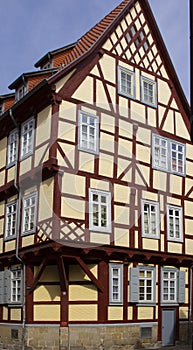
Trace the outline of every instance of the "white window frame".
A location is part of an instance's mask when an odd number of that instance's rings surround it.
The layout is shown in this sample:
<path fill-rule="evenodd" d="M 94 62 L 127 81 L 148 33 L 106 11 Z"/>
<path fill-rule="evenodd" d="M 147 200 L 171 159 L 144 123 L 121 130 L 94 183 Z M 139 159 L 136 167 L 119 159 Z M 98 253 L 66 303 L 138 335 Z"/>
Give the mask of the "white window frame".
<path fill-rule="evenodd" d="M 16 237 L 17 223 L 17 212 L 18 204 L 16 200 L 6 204 L 6 210 L 5 235 L 5 239 L 7 240 L 12 239 Z M 15 232 L 11 234 L 8 232 Z"/>
<path fill-rule="evenodd" d="M 25 96 L 28 92 L 28 84 L 26 83 L 22 84 L 24 85 L 19 86 L 17 90 L 16 91 L 15 98 L 16 102 L 17 102 Z"/>
<path fill-rule="evenodd" d="M 4 111 L 4 103 L 0 103 L 0 116 L 3 115 Z"/>
<path fill-rule="evenodd" d="M 156 269 L 154 266 L 150 266 L 138 265 L 140 266 L 130 268 L 130 302 L 139 305 L 151 305 L 156 303 Z M 140 272 L 144 272 L 145 273 L 141 276 L 140 277 Z M 144 297 L 140 299 L 140 295 L 144 295 Z M 142 281 L 144 283 L 139 283 Z M 150 298 L 147 297 L 150 296 Z"/>
<path fill-rule="evenodd" d="M 34 118 L 30 118 L 21 125 L 21 160 L 29 156 L 33 153 L 34 147 L 34 134 L 35 120 Z"/>
<path fill-rule="evenodd" d="M 186 148 L 185 144 L 180 143 L 171 139 L 163 137 L 159 135 L 153 133 L 152 138 L 152 167 L 155 169 L 168 172 L 174 174 L 182 176 L 185 176 L 186 171 L 185 166 L 186 152 Z M 174 158 L 174 154 L 175 152 L 175 157 L 177 160 L 176 169 L 173 168 L 172 155 L 172 153 Z M 182 163 L 181 168 L 182 166 L 182 171 L 179 170 L 180 165 L 180 161 L 179 157 L 183 158 L 181 159 Z M 171 148 L 175 146 L 178 147 L 179 151 L 175 150 L 171 150 L 173 149 Z"/>
<path fill-rule="evenodd" d="M 36 232 L 37 213 L 37 192 L 35 192 L 28 195 L 24 196 L 23 200 L 22 225 L 22 234 L 25 235 L 27 235 Z M 27 230 L 26 228 L 26 224 L 28 225 Z M 32 223 L 33 227 L 31 229 L 31 225 Z M 32 201 L 34 202 L 32 206 Z M 29 203 L 29 204 L 27 203 L 28 201 Z"/>
<path fill-rule="evenodd" d="M 139 303 L 146 303 L 144 304 L 154 303 L 155 301 L 156 283 L 156 278 L 155 271 L 156 271 L 154 267 L 139 266 L 138 269 L 139 273 Z M 142 294 L 141 290 L 143 289 L 144 293 L 144 298 L 142 299 L 140 299 L 140 295 Z M 140 276 L 140 272 L 142 272 L 144 273 L 144 277 Z M 143 281 L 144 283 L 142 286 L 140 283 L 140 281 Z M 148 299 L 148 296 L 150 294 L 152 299 Z M 147 275 L 150 273 L 151 275 L 151 277 Z M 151 289 L 151 294 L 149 293 L 149 289 L 150 291 Z"/>
<path fill-rule="evenodd" d="M 20 304 L 22 303 L 23 293 L 23 283 L 22 272 L 22 268 L 20 267 L 15 268 L 11 269 L 11 298 L 10 303 L 13 304 Z"/>
<path fill-rule="evenodd" d="M 142 233 L 142 237 L 149 238 L 159 239 L 160 237 L 160 227 L 159 208 L 159 204 L 160 203 L 147 200 L 143 200 L 142 198 L 141 203 L 141 219 Z M 148 223 L 147 223 L 149 230 L 149 232 L 146 232 L 145 223 L 145 217 L 146 213 L 144 210 L 144 206 L 147 205 L 149 206 L 148 219 Z M 152 209 L 154 206 L 155 210 L 154 212 L 155 214 L 155 233 L 153 233 L 153 213 Z"/>
<path fill-rule="evenodd" d="M 112 305 L 122 305 L 123 303 L 123 266 L 122 264 L 114 263 L 110 263 L 109 266 L 109 304 Z"/>
<path fill-rule="evenodd" d="M 178 269 L 174 268 L 167 268 L 163 267 L 161 270 L 161 299 L 163 304 L 174 304 L 178 303 Z M 164 276 L 165 273 L 169 275 L 168 276 L 167 278 L 165 277 Z M 164 295 L 167 295 L 167 299 L 164 298 Z M 171 275 L 174 275 L 174 278 L 171 278 Z M 173 298 L 171 298 L 171 295 L 173 295 Z"/>
<path fill-rule="evenodd" d="M 183 216 L 183 212 L 182 207 L 179 207 L 171 205 L 167 205 L 167 237 L 168 241 L 183 242 L 183 226 L 182 222 Z M 173 237 L 170 233 L 171 229 L 171 222 L 172 220 L 173 228 Z M 171 216 L 170 211 L 174 212 L 173 213 Z M 179 230 L 179 237 L 177 237 L 178 233 Z M 178 215 L 175 214 L 178 213 Z"/>
<path fill-rule="evenodd" d="M 153 107 L 156 107 L 157 105 L 157 86 L 156 82 L 147 78 L 143 76 L 141 76 L 141 102 L 142 102 Z M 145 84 L 146 84 L 150 87 L 151 85 L 152 89 L 152 99 L 150 102 L 151 95 L 150 97 L 149 90 L 150 90 L 149 88 L 147 92 L 144 85 Z M 146 96 L 148 97 L 145 97 Z"/>
<path fill-rule="evenodd" d="M 16 162 L 17 161 L 18 143 L 18 130 L 16 129 L 10 133 L 8 137 L 7 154 L 7 167 L 13 166 Z"/>
<path fill-rule="evenodd" d="M 127 69 L 123 67 L 119 66 L 118 67 L 118 93 L 121 95 L 125 96 L 129 98 L 135 99 L 135 74 L 134 72 Z M 123 89 L 122 74 L 122 73 L 126 75 L 126 77 L 129 77 L 131 81 L 130 83 L 131 85 L 130 90 L 131 90 L 130 92 L 126 91 L 128 89 Z"/>
<path fill-rule="evenodd" d="M 93 231 L 109 233 L 111 232 L 111 193 L 109 192 L 92 189 L 90 187 L 89 192 L 89 229 Z M 99 207 L 98 208 L 98 217 L 99 225 L 94 225 L 94 205 Z M 101 224 L 102 220 L 102 206 L 105 210 L 106 207 L 106 226 L 102 226 Z M 94 198 L 94 194 L 98 196 L 98 201 L 94 201 L 93 196 Z M 105 203 L 101 201 L 102 197 L 106 197 L 106 203 Z"/>
<path fill-rule="evenodd" d="M 99 152 L 99 117 L 95 115 L 88 113 L 84 111 L 79 111 L 79 123 L 78 144 L 78 148 L 79 150 L 94 154 L 98 154 Z M 91 147 L 91 131 L 93 134 L 93 139 L 92 141 L 93 147 Z M 87 129 L 85 133 L 83 129 Z M 83 140 L 83 135 L 85 135 L 85 136 Z"/>

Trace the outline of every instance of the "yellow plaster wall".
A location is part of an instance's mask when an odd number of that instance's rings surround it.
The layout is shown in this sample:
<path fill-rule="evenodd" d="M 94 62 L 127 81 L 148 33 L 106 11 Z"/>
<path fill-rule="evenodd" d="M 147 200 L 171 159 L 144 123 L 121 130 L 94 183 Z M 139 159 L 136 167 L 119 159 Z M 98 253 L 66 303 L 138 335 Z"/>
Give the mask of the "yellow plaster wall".
<path fill-rule="evenodd" d="M 34 236 L 32 235 L 28 236 L 26 236 L 22 237 L 22 247 L 29 247 L 29 246 L 34 244 Z"/>
<path fill-rule="evenodd" d="M 59 121 L 59 128 L 60 138 L 65 139 L 63 140 L 68 141 L 75 142 L 76 126 L 75 124 L 72 124 L 62 120 L 63 121 Z"/>
<path fill-rule="evenodd" d="M 11 181 L 15 179 L 15 166 L 12 167 L 7 170 L 7 182 Z"/>
<path fill-rule="evenodd" d="M 69 301 L 97 301 L 98 299 L 98 293 L 96 287 L 92 285 L 83 285 L 85 286 L 77 285 L 72 285 L 70 286 L 69 287 Z"/>
<path fill-rule="evenodd" d="M 115 205 L 114 208 L 114 219 L 115 223 L 126 224 L 124 225 L 129 225 L 129 220 L 130 208 L 129 208 L 125 206 L 123 206 Z"/>
<path fill-rule="evenodd" d="M 106 154 L 100 153 L 99 160 L 99 174 L 105 177 L 109 177 L 111 178 L 113 177 L 114 159 L 114 155 L 111 156 Z"/>
<path fill-rule="evenodd" d="M 189 131 L 188 131 L 183 119 L 182 115 L 181 114 L 176 112 L 175 114 L 176 124 L 176 134 L 185 139 L 185 140 L 189 140 L 190 138 Z"/>
<path fill-rule="evenodd" d="M 101 121 L 100 126 L 101 124 L 101 130 L 104 130 L 114 133 L 115 127 L 115 118 L 113 116 L 103 113 L 101 113 Z"/>
<path fill-rule="evenodd" d="M 53 178 L 51 178 L 41 183 L 39 194 L 39 201 L 38 220 L 40 221 L 44 220 L 44 219 L 52 217 L 53 213 L 53 186 L 54 182 Z"/>
<path fill-rule="evenodd" d="M 90 232 L 90 242 L 92 243 L 99 244 L 103 245 L 101 244 L 108 244 L 106 245 L 110 244 L 110 235 L 106 233 L 104 234 L 99 232 L 95 233 L 96 232 Z"/>
<path fill-rule="evenodd" d="M 79 265 L 71 265 L 69 268 L 69 280 L 70 282 L 75 281 L 90 281 L 90 279 L 86 274 L 81 268 Z M 96 278 L 98 278 L 98 266 L 96 265 L 86 265 Z"/>
<path fill-rule="evenodd" d="M 130 200 L 130 187 L 122 185 L 116 184 L 114 186 L 114 200 L 117 202 L 121 202 L 127 204 L 125 203 L 129 204 Z"/>
<path fill-rule="evenodd" d="M 50 305 L 46 304 L 48 305 L 34 305 L 34 321 L 58 321 L 59 323 L 60 319 L 60 305 Z"/>
<path fill-rule="evenodd" d="M 168 83 L 160 79 L 158 79 L 158 100 L 159 102 L 164 104 L 167 105 L 170 97 L 171 95 L 171 91 L 168 85 Z"/>
<path fill-rule="evenodd" d="M 188 319 L 188 307 L 179 307 L 179 318 L 182 319 Z"/>
<path fill-rule="evenodd" d="M 185 242 L 185 254 L 187 254 L 192 255 L 193 249 L 193 240 L 189 239 L 186 239 Z"/>
<path fill-rule="evenodd" d="M 91 179 L 90 184 L 90 186 L 91 188 L 105 191 L 110 191 L 110 182 L 106 180 L 106 181 L 95 179 Z"/>
<path fill-rule="evenodd" d="M 90 103 L 94 102 L 93 101 L 93 78 L 89 77 L 86 77 L 86 78 L 78 88 L 73 95 L 72 98 L 78 99 L 78 100 Z"/>
<path fill-rule="evenodd" d="M 108 320 L 110 321 L 119 320 L 123 320 L 123 307 L 119 306 L 109 306 L 108 309 Z"/>
<path fill-rule="evenodd" d="M 84 152 L 79 152 L 79 170 L 80 170 L 93 173 L 94 171 L 94 162 L 95 156 L 92 154 Z"/>
<path fill-rule="evenodd" d="M 114 237 L 115 245 L 129 247 L 129 230 L 126 229 L 116 228 L 114 230 Z"/>
<path fill-rule="evenodd" d="M 100 61 L 100 62 L 104 77 L 104 79 L 113 83 L 114 85 L 116 82 L 116 63 L 115 59 L 105 54 Z"/>
<path fill-rule="evenodd" d="M 36 147 L 38 146 L 47 140 L 51 139 L 50 138 L 51 124 L 51 106 L 49 106 L 47 107 L 39 113 L 38 114 L 37 118 L 36 137 Z"/>
<path fill-rule="evenodd" d="M 8 320 L 8 308 L 3 306 L 3 320 Z"/>
<path fill-rule="evenodd" d="M 4 167 L 6 164 L 6 154 L 7 142 L 7 138 L 4 138 L 0 140 L 0 155 L 1 153 L 0 162 L 0 168 Z"/>
<path fill-rule="evenodd" d="M 130 158 L 131 160 L 132 156 L 132 142 L 130 140 L 126 140 L 121 138 L 119 138 L 118 143 L 118 156 L 126 156 Z"/>
<path fill-rule="evenodd" d="M 85 192 L 86 188 L 85 181 L 85 177 L 76 175 L 77 174 L 64 173 L 62 179 L 62 193 L 71 194 L 75 194 L 73 195 L 85 197 Z"/>
<path fill-rule="evenodd" d="M 156 252 L 159 248 L 159 243 L 157 239 L 154 239 L 142 238 L 142 245 L 143 249 L 147 249 L 148 251 L 148 249 L 152 250 L 156 250 Z"/>
<path fill-rule="evenodd" d="M 5 251 L 8 252 L 6 251 L 11 251 L 16 249 L 16 240 L 11 240 L 13 241 L 9 241 L 5 242 Z"/>
<path fill-rule="evenodd" d="M 75 199 L 64 197 L 61 200 L 61 215 L 65 217 L 73 218 L 83 220 L 85 219 L 85 205 L 86 203 L 81 198 L 79 199 Z"/>
<path fill-rule="evenodd" d="M 114 154 L 114 148 L 115 144 L 114 139 L 114 135 L 109 135 L 101 131 L 100 134 L 100 149 L 106 151 L 108 151 Z"/>
<path fill-rule="evenodd" d="M 39 281 L 40 282 L 59 282 L 59 279 L 58 270 L 56 266 L 49 265 L 51 266 L 47 266 L 43 272 L 43 273 L 40 278 Z M 37 272 L 38 268 L 39 267 L 35 267 L 34 271 L 34 275 Z"/>
<path fill-rule="evenodd" d="M 21 321 L 21 309 L 19 308 L 15 309 L 10 309 L 11 316 L 10 314 L 10 316 L 11 320 L 16 321 Z"/>
<path fill-rule="evenodd" d="M 172 253 L 181 254 L 182 254 L 182 244 L 173 242 L 168 242 L 168 252 Z"/>
<path fill-rule="evenodd" d="M 32 162 L 32 156 L 29 156 L 29 157 L 25 159 L 20 162 L 20 176 L 31 170 Z"/>
<path fill-rule="evenodd" d="M 35 289 L 34 294 L 34 302 L 38 302 L 45 301 L 49 302 L 54 301 L 60 301 L 60 285 L 47 285 L 45 286 L 40 286 Z"/>
<path fill-rule="evenodd" d="M 131 101 L 131 119 L 135 121 L 142 122 L 140 123 L 145 123 L 145 106 L 141 104 L 134 101 Z"/>
<path fill-rule="evenodd" d="M 5 171 L 1 171 L 3 172 L 0 172 L 0 186 L 3 186 L 5 183 Z"/>
<path fill-rule="evenodd" d="M 56 92 L 58 92 L 69 79 L 73 74 L 76 70 L 75 68 L 74 70 L 73 70 L 63 78 L 56 83 Z"/>
<path fill-rule="evenodd" d="M 0 240 L 0 253 L 4 252 L 3 251 L 3 243 L 4 241 L 2 237 Z"/>
<path fill-rule="evenodd" d="M 149 307 L 146 306 L 142 307 L 138 307 L 138 320 L 147 319 L 153 319 L 154 308 L 153 307 Z"/>
<path fill-rule="evenodd" d="M 69 321 L 97 321 L 97 309 L 98 309 L 97 305 L 88 305 L 84 304 L 86 305 L 69 305 Z"/>
<path fill-rule="evenodd" d="M 76 114 L 77 108 L 76 104 L 66 101 L 62 101 L 60 105 L 60 108 L 59 117 L 64 119 L 76 122 Z M 60 139 L 62 135 L 59 128 L 59 137 Z"/>
<path fill-rule="evenodd" d="M 41 166 L 47 159 L 48 161 L 49 155 L 49 145 L 47 144 L 39 148 L 35 151 L 35 159 L 34 163 L 35 167 L 37 166 Z"/>

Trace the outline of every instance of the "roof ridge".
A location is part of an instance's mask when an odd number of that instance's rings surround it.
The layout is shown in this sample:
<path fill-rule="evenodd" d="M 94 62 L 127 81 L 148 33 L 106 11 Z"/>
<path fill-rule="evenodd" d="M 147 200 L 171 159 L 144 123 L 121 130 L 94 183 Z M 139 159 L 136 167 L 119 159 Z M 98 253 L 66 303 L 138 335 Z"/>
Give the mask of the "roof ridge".
<path fill-rule="evenodd" d="M 80 56 L 80 52 L 83 54 L 90 50 L 92 47 L 100 38 L 106 31 L 112 23 L 120 14 L 125 8 L 132 0 L 124 0 L 115 8 L 101 20 L 97 23 L 80 38 L 75 46 L 72 50 L 66 57 L 64 61 L 64 65 L 67 65 Z"/>

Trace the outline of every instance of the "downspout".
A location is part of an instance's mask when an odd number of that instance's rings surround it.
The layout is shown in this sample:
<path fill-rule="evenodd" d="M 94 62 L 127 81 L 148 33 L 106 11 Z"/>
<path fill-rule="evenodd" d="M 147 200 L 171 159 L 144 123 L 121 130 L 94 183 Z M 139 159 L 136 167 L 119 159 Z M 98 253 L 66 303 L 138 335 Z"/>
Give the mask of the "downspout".
<path fill-rule="evenodd" d="M 188 319 L 188 344 L 192 344 L 193 346 L 192 341 L 192 332 L 191 328 L 192 318 L 192 285 L 193 277 L 192 279 L 193 269 L 193 265 L 191 265 L 190 268 L 190 277 L 189 294 L 189 302 Z"/>
<path fill-rule="evenodd" d="M 23 273 L 23 288 L 22 309 L 22 317 L 23 315 L 22 322 L 22 346 L 21 350 L 25 350 L 25 300 L 25 284 L 26 268 L 25 264 L 19 255 L 19 238 L 20 220 L 21 200 L 21 192 L 18 179 L 18 164 L 19 144 L 19 137 L 20 133 L 19 131 L 19 127 L 16 121 L 13 116 L 12 109 L 9 110 L 10 117 L 12 120 L 17 130 L 17 147 L 16 154 L 15 171 L 14 182 L 14 186 L 18 192 L 18 206 L 17 211 L 18 215 L 17 215 L 16 236 L 16 254 L 15 252 L 16 259 L 20 261 L 22 265 Z"/>

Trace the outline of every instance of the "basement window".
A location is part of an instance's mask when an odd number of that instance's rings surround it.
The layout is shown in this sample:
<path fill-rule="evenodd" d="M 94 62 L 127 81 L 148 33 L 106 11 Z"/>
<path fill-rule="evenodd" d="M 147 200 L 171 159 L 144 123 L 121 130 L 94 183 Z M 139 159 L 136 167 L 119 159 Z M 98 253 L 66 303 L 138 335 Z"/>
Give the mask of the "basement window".
<path fill-rule="evenodd" d="M 148 327 L 149 326 L 145 327 L 141 327 L 140 330 L 140 338 L 143 339 L 152 339 L 152 327 Z"/>

